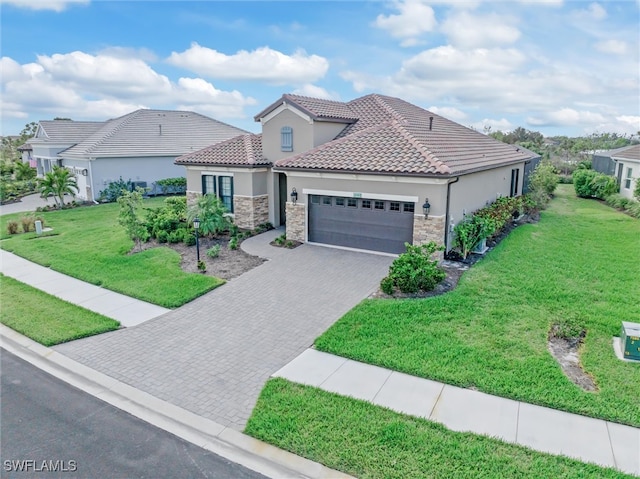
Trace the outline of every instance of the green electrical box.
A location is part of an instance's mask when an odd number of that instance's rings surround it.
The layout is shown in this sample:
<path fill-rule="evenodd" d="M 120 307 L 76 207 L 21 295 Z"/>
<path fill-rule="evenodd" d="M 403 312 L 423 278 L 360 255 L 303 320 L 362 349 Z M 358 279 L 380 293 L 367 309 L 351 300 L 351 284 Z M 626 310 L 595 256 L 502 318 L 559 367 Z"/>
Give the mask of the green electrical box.
<path fill-rule="evenodd" d="M 628 322 L 622 322 L 621 343 L 622 351 L 625 359 L 640 360 L 640 324 Z"/>

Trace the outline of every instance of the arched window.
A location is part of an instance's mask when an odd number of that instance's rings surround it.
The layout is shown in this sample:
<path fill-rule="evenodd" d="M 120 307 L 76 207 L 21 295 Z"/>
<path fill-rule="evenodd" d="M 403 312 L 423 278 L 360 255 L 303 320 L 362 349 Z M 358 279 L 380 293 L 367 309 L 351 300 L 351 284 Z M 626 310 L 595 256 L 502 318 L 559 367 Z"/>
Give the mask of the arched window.
<path fill-rule="evenodd" d="M 281 127 L 281 151 L 286 152 L 293 152 L 293 147 L 292 128 L 288 126 Z"/>

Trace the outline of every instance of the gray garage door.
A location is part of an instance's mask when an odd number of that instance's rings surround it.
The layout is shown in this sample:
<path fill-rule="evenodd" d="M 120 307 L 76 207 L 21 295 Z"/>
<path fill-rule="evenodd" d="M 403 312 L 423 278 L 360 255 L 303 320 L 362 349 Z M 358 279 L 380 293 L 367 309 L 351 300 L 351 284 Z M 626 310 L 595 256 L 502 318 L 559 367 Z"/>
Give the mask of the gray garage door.
<path fill-rule="evenodd" d="M 325 196 L 311 195 L 309 207 L 309 241 L 326 244 L 393 253 L 401 253 L 405 251 L 405 242 L 412 243 L 413 231 L 414 203 L 395 201 Z"/>

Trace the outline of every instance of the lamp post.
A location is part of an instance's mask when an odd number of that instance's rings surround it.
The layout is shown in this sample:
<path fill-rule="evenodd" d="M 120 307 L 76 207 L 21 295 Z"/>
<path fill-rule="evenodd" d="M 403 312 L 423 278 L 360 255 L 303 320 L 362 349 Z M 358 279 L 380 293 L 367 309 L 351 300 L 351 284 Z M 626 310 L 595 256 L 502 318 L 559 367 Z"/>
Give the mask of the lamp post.
<path fill-rule="evenodd" d="M 197 260 L 198 264 L 200 262 L 199 247 L 199 231 L 200 221 L 198 217 L 195 217 L 193 221 L 194 231 L 195 229 L 196 246 Z"/>

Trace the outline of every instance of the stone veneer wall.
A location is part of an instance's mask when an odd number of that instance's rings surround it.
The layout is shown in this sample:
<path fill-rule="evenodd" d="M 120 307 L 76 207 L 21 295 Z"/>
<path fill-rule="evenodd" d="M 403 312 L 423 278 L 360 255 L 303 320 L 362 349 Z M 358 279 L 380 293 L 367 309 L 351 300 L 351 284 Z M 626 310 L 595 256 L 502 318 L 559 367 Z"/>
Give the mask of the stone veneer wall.
<path fill-rule="evenodd" d="M 430 217 L 426 219 L 422 216 L 414 215 L 413 240 L 413 245 L 420 245 L 428 243 L 432 241 L 439 245 L 444 245 L 445 227 L 445 216 L 434 217 Z M 437 260 L 444 260 L 444 251 L 440 251 L 436 253 Z"/>
<path fill-rule="evenodd" d="M 197 199 L 197 198 L 201 196 L 201 193 L 192 191 L 188 191 L 186 192 L 187 202 L 187 207 L 188 207 L 196 203 Z"/>
<path fill-rule="evenodd" d="M 253 197 L 241 196 L 234 196 L 233 200 L 235 223 L 239 228 L 248 229 L 253 229 L 260 224 L 265 223 L 269 221 L 269 216 L 268 195 L 262 195 Z"/>
<path fill-rule="evenodd" d="M 306 220 L 305 215 L 306 209 L 304 204 L 298 203 L 294 204 L 291 202 L 286 202 L 286 238 L 287 240 L 304 242 L 306 238 L 305 231 L 306 233 Z"/>

